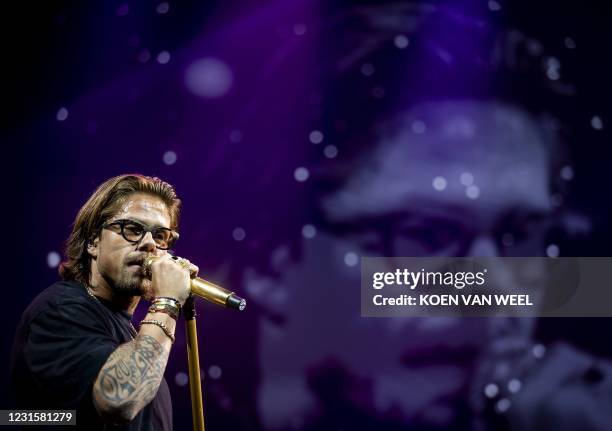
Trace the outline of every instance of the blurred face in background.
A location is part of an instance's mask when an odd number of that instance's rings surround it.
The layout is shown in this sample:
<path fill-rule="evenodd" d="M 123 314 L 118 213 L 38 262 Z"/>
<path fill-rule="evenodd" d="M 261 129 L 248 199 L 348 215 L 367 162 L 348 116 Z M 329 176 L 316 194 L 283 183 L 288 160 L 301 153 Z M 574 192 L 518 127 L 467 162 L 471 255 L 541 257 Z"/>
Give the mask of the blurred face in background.
<path fill-rule="evenodd" d="M 360 313 L 360 256 L 543 256 L 551 212 L 549 183 L 551 154 L 540 127 L 523 111 L 500 104 L 459 101 L 422 104 L 380 129 L 379 140 L 350 173 L 343 186 L 319 201 L 325 221 L 312 238 L 303 239 L 303 253 L 299 261 L 290 260 L 287 248 L 279 247 L 272 255 L 270 265 L 280 275 L 276 278 L 264 277 L 251 270 L 247 272 L 247 289 L 254 300 L 261 298 L 263 307 L 279 319 L 261 321 L 259 412 L 267 429 L 320 427 L 335 424 L 415 424 L 430 428 L 447 427 L 459 420 L 457 411 L 474 371 L 475 362 L 491 338 L 497 337 L 490 319 L 428 318 L 361 318 Z M 530 323 L 514 330 L 514 336 L 530 338 Z"/>

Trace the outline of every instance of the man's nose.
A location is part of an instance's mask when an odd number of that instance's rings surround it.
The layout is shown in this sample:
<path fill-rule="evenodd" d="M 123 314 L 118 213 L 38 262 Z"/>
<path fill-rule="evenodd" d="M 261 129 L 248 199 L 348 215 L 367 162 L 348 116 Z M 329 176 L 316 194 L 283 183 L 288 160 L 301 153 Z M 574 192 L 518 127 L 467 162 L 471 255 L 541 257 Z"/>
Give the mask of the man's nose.
<path fill-rule="evenodd" d="M 145 251 L 151 253 L 156 251 L 156 244 L 154 240 L 151 232 L 146 232 L 145 234 L 138 244 L 138 250 Z"/>

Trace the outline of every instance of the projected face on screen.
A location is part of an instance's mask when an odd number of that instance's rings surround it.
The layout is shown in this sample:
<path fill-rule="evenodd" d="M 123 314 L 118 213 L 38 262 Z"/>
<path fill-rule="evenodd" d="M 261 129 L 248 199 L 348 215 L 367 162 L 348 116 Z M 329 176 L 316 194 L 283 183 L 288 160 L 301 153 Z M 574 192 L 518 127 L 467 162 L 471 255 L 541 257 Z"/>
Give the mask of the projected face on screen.
<path fill-rule="evenodd" d="M 372 154 L 366 154 L 343 187 L 323 199 L 324 214 L 334 232 L 344 232 L 360 241 L 364 247 L 377 254 L 382 253 L 398 256 L 520 255 L 526 251 L 541 254 L 535 233 L 547 221 L 551 210 L 549 190 L 549 151 L 542 139 L 541 130 L 521 111 L 503 105 L 462 102 L 448 102 L 424 105 L 381 127 L 379 144 Z"/>
<path fill-rule="evenodd" d="M 246 277 L 255 300 L 260 292 L 271 315 L 284 316 L 277 321 L 261 322 L 259 411 L 269 429 L 290 427 L 315 428 L 333 423 L 419 425 L 444 428 L 458 421 L 457 408 L 470 386 L 476 360 L 495 331 L 485 320 L 445 318 L 380 319 L 360 317 L 359 290 L 359 256 L 542 256 L 552 208 L 549 189 L 550 153 L 540 127 L 524 112 L 501 104 L 456 101 L 424 104 L 405 113 L 381 128 L 378 141 L 355 165 L 341 187 L 320 199 L 324 219 L 313 238 L 304 239 L 302 257 L 296 262 L 280 247 L 272 256 L 281 276 L 276 279 L 261 277 L 251 270 Z M 527 339 L 531 334 L 529 321 L 514 334 Z"/>

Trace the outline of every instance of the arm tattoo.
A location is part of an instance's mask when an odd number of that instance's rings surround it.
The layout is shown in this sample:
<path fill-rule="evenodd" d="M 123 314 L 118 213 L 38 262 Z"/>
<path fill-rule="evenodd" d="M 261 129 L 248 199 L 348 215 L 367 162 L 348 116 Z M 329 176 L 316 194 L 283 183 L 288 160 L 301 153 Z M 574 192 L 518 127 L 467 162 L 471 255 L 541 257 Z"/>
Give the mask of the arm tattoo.
<path fill-rule="evenodd" d="M 155 338 L 147 335 L 139 335 L 136 339 L 119 347 L 116 351 L 112 353 L 100 372 L 98 379 L 99 386 L 98 393 L 104 400 L 112 405 L 119 404 L 139 409 L 150 402 L 156 394 L 162 379 L 169 353 Z"/>

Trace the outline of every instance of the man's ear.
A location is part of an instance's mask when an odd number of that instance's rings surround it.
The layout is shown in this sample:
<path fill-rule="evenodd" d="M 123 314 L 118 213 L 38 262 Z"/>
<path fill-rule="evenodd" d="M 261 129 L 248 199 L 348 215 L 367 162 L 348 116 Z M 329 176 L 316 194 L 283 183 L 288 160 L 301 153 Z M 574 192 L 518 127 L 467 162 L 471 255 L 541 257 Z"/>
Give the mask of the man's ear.
<path fill-rule="evenodd" d="M 94 239 L 87 242 L 87 251 L 90 256 L 94 259 L 96 259 L 98 254 L 98 253 L 99 236 Z"/>

